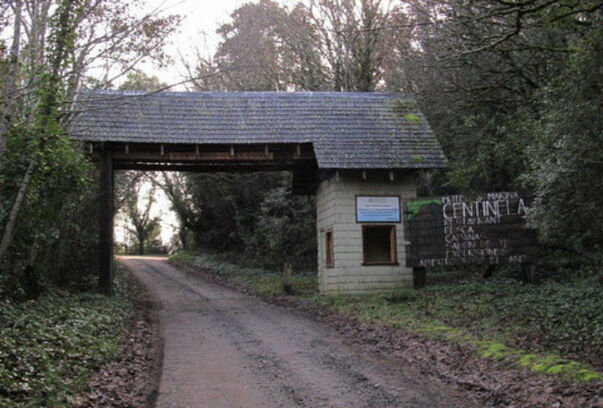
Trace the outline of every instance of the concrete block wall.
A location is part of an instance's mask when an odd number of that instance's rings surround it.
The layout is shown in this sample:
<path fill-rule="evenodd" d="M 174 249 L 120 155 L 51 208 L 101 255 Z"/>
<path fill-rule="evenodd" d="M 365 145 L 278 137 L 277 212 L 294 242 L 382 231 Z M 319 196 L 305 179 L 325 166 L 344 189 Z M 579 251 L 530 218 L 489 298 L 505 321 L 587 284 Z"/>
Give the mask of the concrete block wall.
<path fill-rule="evenodd" d="M 416 197 L 416 187 L 413 175 L 397 176 L 391 181 L 386 173 L 373 175 L 369 173 L 364 180 L 360 171 L 347 172 L 339 171 L 337 175 L 333 174 L 320 183 L 316 198 L 317 211 L 318 263 L 319 289 L 322 294 L 332 295 L 339 294 L 355 294 L 377 292 L 403 286 L 412 286 L 412 269 L 405 267 L 405 244 L 403 223 L 390 223 L 396 227 L 396 248 L 398 265 L 379 265 L 363 266 L 362 223 L 356 223 L 356 195 L 396 195 L 400 197 L 400 202 Z M 326 247 L 325 232 L 331 230 L 333 237 L 334 267 L 326 268 Z"/>

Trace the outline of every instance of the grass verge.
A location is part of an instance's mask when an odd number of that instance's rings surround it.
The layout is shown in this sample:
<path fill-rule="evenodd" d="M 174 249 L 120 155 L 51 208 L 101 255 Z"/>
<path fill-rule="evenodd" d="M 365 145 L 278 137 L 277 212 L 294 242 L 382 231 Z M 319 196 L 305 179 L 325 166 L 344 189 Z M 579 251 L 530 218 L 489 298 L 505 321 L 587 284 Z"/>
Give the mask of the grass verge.
<path fill-rule="evenodd" d="M 210 271 L 211 273 L 236 283 L 245 285 L 249 287 L 258 294 L 264 296 L 275 296 L 284 294 L 283 285 L 283 274 L 256 268 L 251 268 L 223 261 L 217 257 L 205 254 L 196 254 L 188 252 L 179 252 L 169 257 L 170 261 L 183 264 L 195 268 Z M 295 272 L 291 279 L 291 285 L 293 289 L 293 295 L 305 297 L 312 297 L 318 294 L 316 275 L 314 272 L 299 273 Z"/>
<path fill-rule="evenodd" d="M 293 275 L 292 284 L 295 296 L 306 298 L 319 305 L 366 322 L 391 326 L 429 337 L 472 346 L 480 357 L 504 361 L 510 364 L 529 368 L 534 372 L 565 376 L 581 381 L 602 381 L 603 377 L 599 369 L 603 347 L 603 292 L 597 274 L 588 274 L 569 282 L 544 282 L 539 285 L 525 285 L 512 279 L 491 281 L 465 281 L 434 284 L 421 290 L 403 289 L 376 295 L 326 297 L 318 295 L 315 274 Z M 267 297 L 283 295 L 282 275 L 259 269 L 242 267 L 209 255 L 181 252 L 170 257 L 171 261 L 209 271 L 221 277 L 247 286 L 260 295 Z"/>
<path fill-rule="evenodd" d="M 116 358 L 121 351 L 133 309 L 128 297 L 129 284 L 122 268 L 117 266 L 115 279 L 116 287 L 115 296 L 109 298 L 95 293 L 81 293 L 75 294 L 59 290 L 50 290 L 37 300 L 20 303 L 0 302 L 0 407 L 34 407 L 49 406 L 57 408 L 72 406 L 75 398 L 87 385 L 93 372 L 104 364 Z"/>

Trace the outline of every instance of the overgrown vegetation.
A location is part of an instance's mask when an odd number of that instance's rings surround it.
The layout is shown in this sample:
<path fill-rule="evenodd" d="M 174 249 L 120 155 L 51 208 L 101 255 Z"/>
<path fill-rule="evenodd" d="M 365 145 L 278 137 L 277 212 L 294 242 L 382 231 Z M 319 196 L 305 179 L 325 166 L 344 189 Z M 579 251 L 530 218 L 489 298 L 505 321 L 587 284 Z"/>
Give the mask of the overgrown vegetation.
<path fill-rule="evenodd" d="M 124 270 L 117 267 L 115 294 L 112 298 L 89 292 L 72 293 L 59 289 L 50 289 L 36 300 L 24 302 L 0 301 L 0 407 L 71 407 L 75 398 L 87 385 L 94 370 L 117 357 L 122 349 L 123 341 L 131 320 L 132 306 L 129 296 L 129 286 Z"/>
<path fill-rule="evenodd" d="M 454 282 L 436 283 L 419 290 L 405 288 L 376 295 L 323 297 L 318 295 L 315 275 L 296 276 L 293 280 L 293 292 L 298 296 L 364 321 L 396 327 L 424 335 L 472 345 L 478 354 L 486 358 L 504 359 L 540 372 L 569 375 L 582 380 L 603 379 L 600 372 L 603 353 L 603 323 L 599 317 L 603 308 L 603 288 L 600 281 L 601 271 L 586 271 L 570 282 L 561 282 L 550 279 L 538 285 L 526 285 L 514 279 L 502 279 L 483 282 L 478 272 L 458 272 Z M 284 294 L 281 273 L 244 267 L 214 256 L 182 252 L 172 256 L 170 260 L 204 270 L 235 282 L 245 284 L 261 295 L 269 297 Z M 597 369 L 589 368 L 588 363 Z"/>
<path fill-rule="evenodd" d="M 587 278 L 577 279 L 570 284 L 548 281 L 538 285 L 525 285 L 515 280 L 501 280 L 485 282 L 473 281 L 430 285 L 421 290 L 401 289 L 393 292 L 374 296 L 321 298 L 320 302 L 348 314 L 353 314 L 364 320 L 386 323 L 419 332 L 438 333 L 446 336 L 459 337 L 458 328 L 472 336 L 465 339 L 473 344 L 488 357 L 521 355 L 511 349 L 522 349 L 534 353 L 551 353 L 589 363 L 600 369 L 603 353 L 603 323 L 594 316 L 599 316 L 603 307 L 603 289 L 594 275 Z M 490 346 L 495 343 L 505 344 L 498 351 Z"/>

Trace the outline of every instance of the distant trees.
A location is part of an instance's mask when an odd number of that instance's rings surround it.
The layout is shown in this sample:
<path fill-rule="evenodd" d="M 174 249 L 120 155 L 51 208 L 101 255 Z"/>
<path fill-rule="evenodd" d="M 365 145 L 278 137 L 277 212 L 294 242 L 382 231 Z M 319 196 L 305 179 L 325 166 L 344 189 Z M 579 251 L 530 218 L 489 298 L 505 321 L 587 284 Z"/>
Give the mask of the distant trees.
<path fill-rule="evenodd" d="M 257 3 L 246 3 L 231 14 L 232 21 L 220 27 L 217 32 L 223 37 L 214 56 L 200 59 L 190 70 L 190 76 L 196 89 L 203 90 L 270 90 L 275 91 L 298 90 L 370 91 L 378 88 L 383 75 L 383 68 L 390 55 L 391 39 L 389 26 L 399 20 L 402 12 L 400 6 L 390 7 L 380 0 L 315 0 L 305 3 L 299 2 L 290 9 L 270 0 L 262 0 Z"/>
<path fill-rule="evenodd" d="M 168 88 L 168 85 L 162 82 L 155 76 L 150 76 L 146 74 L 142 71 L 137 69 L 135 69 L 127 73 L 125 81 L 119 86 L 119 90 L 134 91 L 147 91 L 145 92 L 159 91 Z"/>
<path fill-rule="evenodd" d="M 154 201 L 155 190 L 153 185 L 146 194 L 146 204 L 143 208 L 139 208 L 139 190 L 127 200 L 124 212 L 127 224 L 126 225 L 127 230 L 132 234 L 137 244 L 137 251 L 139 255 L 145 255 L 145 250 L 154 245 L 159 238 L 160 230 L 159 217 L 155 216 L 151 216 L 151 211 Z"/>

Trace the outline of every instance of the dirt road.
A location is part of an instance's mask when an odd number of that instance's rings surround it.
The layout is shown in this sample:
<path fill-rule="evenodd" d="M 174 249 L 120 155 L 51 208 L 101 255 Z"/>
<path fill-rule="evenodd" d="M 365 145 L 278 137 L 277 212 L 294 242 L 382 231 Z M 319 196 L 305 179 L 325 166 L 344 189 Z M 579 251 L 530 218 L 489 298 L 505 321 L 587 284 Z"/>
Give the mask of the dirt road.
<path fill-rule="evenodd" d="M 162 306 L 161 314 L 162 330 L 165 341 L 164 359 L 157 406 L 161 408 L 296 407 L 315 407 L 344 408 L 367 407 L 450 408 L 475 406 L 454 392 L 439 385 L 395 361 L 391 361 L 385 357 L 371 355 L 358 346 L 352 345 L 331 329 L 311 320 L 295 311 L 267 304 L 257 299 L 188 275 L 168 264 L 164 258 L 120 257 L 121 261 L 146 285 Z"/>

